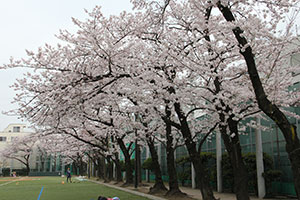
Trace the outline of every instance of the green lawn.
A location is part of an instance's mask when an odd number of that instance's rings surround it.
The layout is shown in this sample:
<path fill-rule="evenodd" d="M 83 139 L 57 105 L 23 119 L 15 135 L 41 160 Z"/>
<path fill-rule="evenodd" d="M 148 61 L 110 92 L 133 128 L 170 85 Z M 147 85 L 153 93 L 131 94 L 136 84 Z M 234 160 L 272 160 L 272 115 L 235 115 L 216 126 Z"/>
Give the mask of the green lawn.
<path fill-rule="evenodd" d="M 62 182 L 66 180 L 65 178 L 55 177 L 25 177 L 21 179 L 0 178 L 0 200 L 36 200 L 39 198 L 39 194 L 42 193 L 39 200 L 96 200 L 99 195 L 110 197 L 118 196 L 122 200 L 149 200 L 146 198 L 142 197 L 111 188 L 98 184 L 87 181 L 75 181 L 75 183 L 66 183 L 62 184 Z M 41 191 L 43 187 L 43 191 Z"/>

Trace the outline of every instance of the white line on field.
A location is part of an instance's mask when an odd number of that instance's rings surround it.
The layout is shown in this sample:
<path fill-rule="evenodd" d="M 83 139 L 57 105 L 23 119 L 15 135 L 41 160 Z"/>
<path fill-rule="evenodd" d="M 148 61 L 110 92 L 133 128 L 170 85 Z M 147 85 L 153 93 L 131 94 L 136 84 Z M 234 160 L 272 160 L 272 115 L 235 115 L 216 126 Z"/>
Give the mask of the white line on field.
<path fill-rule="evenodd" d="M 0 187 L 6 185 L 7 185 L 14 182 L 21 180 L 22 178 L 15 180 L 1 184 L 0 183 Z"/>

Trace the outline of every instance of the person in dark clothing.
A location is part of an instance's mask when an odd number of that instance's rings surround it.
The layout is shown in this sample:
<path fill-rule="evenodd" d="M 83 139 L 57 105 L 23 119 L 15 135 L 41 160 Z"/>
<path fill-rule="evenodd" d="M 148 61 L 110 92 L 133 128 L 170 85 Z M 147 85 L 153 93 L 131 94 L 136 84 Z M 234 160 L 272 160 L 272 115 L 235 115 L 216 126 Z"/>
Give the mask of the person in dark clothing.
<path fill-rule="evenodd" d="M 67 184 L 69 179 L 71 184 L 72 183 L 71 178 L 71 173 L 70 168 L 68 168 L 66 174 L 67 172 Z"/>
<path fill-rule="evenodd" d="M 105 197 L 100 196 L 99 195 L 98 200 L 107 200 L 107 198 Z"/>

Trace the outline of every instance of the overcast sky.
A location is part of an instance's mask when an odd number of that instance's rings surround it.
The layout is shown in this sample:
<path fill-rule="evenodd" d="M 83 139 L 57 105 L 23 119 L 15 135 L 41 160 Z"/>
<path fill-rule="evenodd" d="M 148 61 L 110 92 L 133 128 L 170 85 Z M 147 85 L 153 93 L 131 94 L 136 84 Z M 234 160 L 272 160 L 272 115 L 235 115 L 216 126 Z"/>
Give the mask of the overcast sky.
<path fill-rule="evenodd" d="M 71 17 L 83 20 L 87 18 L 87 16 L 83 9 L 91 10 L 96 5 L 100 5 L 104 14 L 108 16 L 112 14 L 117 14 L 124 10 L 130 11 L 132 7 L 129 0 L 5 0 L 1 0 L 0 13 L 0 65 L 8 62 L 10 57 L 20 58 L 25 57 L 25 49 L 31 50 L 35 50 L 46 43 L 51 44 L 55 44 L 59 41 L 54 37 L 59 31 L 61 29 L 74 30 L 74 26 L 72 23 Z M 14 116 L 3 115 L 2 113 L 17 107 L 11 103 L 15 94 L 15 92 L 9 86 L 13 84 L 16 78 L 21 77 L 24 72 L 20 69 L 12 69 L 8 70 L 0 70 L 0 132 L 11 123 L 22 123 L 21 120 Z"/>

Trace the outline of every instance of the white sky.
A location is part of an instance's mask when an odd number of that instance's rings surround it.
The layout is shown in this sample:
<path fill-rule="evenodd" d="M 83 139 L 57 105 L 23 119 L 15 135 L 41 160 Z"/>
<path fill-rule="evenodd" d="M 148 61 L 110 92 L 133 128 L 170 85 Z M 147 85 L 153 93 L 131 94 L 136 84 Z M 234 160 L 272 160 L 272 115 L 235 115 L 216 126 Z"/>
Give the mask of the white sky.
<path fill-rule="evenodd" d="M 35 50 L 46 43 L 51 44 L 55 44 L 59 41 L 53 36 L 58 33 L 60 29 L 66 29 L 70 31 L 74 30 L 74 26 L 72 23 L 71 17 L 83 20 L 88 17 L 87 16 L 83 9 L 92 10 L 96 5 L 100 5 L 104 14 L 108 16 L 112 14 L 117 14 L 124 10 L 130 11 L 132 7 L 129 0 L 0 0 L 0 25 L 1 29 L 0 34 L 0 65 L 8 63 L 10 57 L 21 58 L 26 57 L 25 49 L 31 50 Z M 19 69 L 12 69 L 8 70 L 0 70 L 0 132 L 11 123 L 24 123 L 21 120 L 14 116 L 3 115 L 2 112 L 17 108 L 12 103 L 15 92 L 9 86 L 13 84 L 16 78 L 21 77 L 24 72 Z"/>

